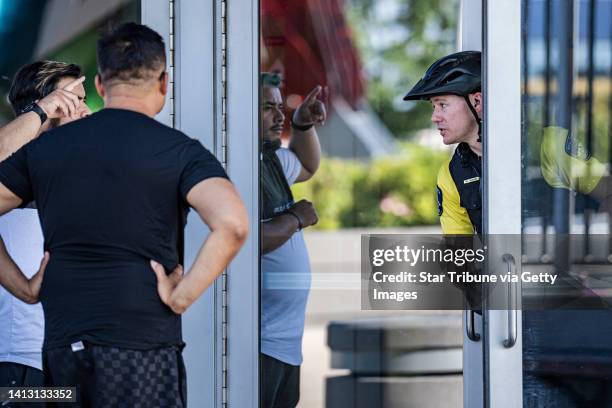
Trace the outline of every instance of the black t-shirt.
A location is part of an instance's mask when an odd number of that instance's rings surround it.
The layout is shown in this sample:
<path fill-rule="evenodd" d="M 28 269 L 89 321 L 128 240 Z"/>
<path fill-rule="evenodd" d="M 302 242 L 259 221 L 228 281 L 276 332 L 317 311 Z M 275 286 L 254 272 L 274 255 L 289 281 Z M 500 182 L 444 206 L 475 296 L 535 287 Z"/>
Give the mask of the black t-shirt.
<path fill-rule="evenodd" d="M 23 200 L 24 205 L 35 199 L 37 204 L 46 248 L 51 255 L 45 274 L 40 296 L 45 315 L 45 349 L 53 348 L 84 340 L 96 344 L 135 349 L 145 349 L 181 343 L 181 319 L 162 303 L 157 293 L 156 278 L 149 264 L 150 259 L 158 260 L 170 272 L 179 262 L 183 230 L 188 208 L 186 197 L 191 188 L 201 181 L 211 177 L 228 177 L 216 158 L 197 141 L 142 114 L 133 111 L 117 109 L 105 109 L 86 118 L 60 127 L 45 133 L 22 148 L 0 164 L 0 182 Z"/>

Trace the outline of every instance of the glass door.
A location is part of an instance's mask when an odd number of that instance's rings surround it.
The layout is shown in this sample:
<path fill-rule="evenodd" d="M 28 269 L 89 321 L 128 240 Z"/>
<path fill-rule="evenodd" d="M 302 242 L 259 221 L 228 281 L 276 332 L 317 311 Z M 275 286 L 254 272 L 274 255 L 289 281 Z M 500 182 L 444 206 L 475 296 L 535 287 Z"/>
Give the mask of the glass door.
<path fill-rule="evenodd" d="M 522 228 L 524 248 L 523 269 L 552 269 L 561 280 L 550 295 L 546 296 L 544 307 L 531 307 L 531 299 L 543 297 L 531 288 L 524 288 L 523 335 L 523 406 L 557 406 L 562 407 L 609 406 L 612 400 L 609 391 L 611 367 L 609 360 L 610 348 L 607 338 L 612 326 L 612 315 L 609 310 L 610 264 L 610 115 L 611 35 L 610 26 L 612 7 L 611 1 L 591 0 L 558 1 L 530 0 L 522 4 L 523 58 L 523 115 Z"/>
<path fill-rule="evenodd" d="M 521 295 L 504 310 L 484 311 L 482 362 L 484 369 L 482 406 L 499 407 L 598 407 L 611 406 L 610 377 L 611 372 L 609 334 L 612 330 L 612 315 L 609 310 L 610 266 L 610 120 L 611 30 L 612 3 L 600 0 L 526 0 L 519 2 L 487 2 L 485 9 L 486 119 L 486 230 L 490 238 L 497 238 L 499 234 L 518 234 L 520 240 L 504 241 L 503 250 L 493 255 L 493 267 L 521 277 L 512 289 Z M 529 276 L 556 276 L 555 281 L 534 282 Z"/>
<path fill-rule="evenodd" d="M 261 407 L 281 406 L 305 408 L 340 407 L 396 408 L 407 407 L 449 408 L 462 406 L 462 363 L 461 310 L 368 310 L 362 302 L 361 237 L 373 234 L 416 236 L 439 233 L 435 188 L 437 171 L 453 152 L 443 141 L 431 120 L 431 105 L 426 102 L 406 102 L 402 98 L 434 61 L 455 51 L 460 1 L 452 0 L 314 0 L 260 0 L 260 108 L 262 156 L 260 171 L 261 249 L 260 383 Z M 310 113 L 320 114 L 323 105 L 327 109 L 325 121 Z M 319 221 L 313 224 L 315 210 Z"/>

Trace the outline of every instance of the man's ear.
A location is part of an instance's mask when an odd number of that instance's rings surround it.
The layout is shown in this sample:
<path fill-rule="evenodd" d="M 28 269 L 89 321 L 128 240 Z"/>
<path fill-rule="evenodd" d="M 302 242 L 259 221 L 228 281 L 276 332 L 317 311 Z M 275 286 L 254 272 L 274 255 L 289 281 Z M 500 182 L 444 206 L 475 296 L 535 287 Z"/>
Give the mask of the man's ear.
<path fill-rule="evenodd" d="M 167 92 L 168 82 L 168 73 L 166 72 L 164 72 L 163 76 L 160 82 L 160 91 L 162 95 L 166 96 Z"/>
<path fill-rule="evenodd" d="M 474 108 L 479 115 L 482 114 L 483 110 L 482 101 L 482 93 L 480 92 L 475 92 L 477 93 L 470 94 L 469 97 L 471 103 Z"/>
<path fill-rule="evenodd" d="M 105 90 L 103 85 L 99 74 L 96 74 L 95 79 L 95 85 L 97 92 L 101 98 L 104 98 L 105 94 Z"/>

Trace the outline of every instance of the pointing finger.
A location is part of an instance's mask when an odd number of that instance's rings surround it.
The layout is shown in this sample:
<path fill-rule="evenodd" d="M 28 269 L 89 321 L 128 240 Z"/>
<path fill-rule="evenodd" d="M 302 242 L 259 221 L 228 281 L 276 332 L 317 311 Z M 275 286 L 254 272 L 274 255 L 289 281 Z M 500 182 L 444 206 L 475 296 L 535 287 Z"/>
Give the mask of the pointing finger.
<path fill-rule="evenodd" d="M 319 84 L 305 97 L 304 102 L 305 103 L 311 103 L 316 100 L 316 98 L 320 93 L 322 88 Z"/>

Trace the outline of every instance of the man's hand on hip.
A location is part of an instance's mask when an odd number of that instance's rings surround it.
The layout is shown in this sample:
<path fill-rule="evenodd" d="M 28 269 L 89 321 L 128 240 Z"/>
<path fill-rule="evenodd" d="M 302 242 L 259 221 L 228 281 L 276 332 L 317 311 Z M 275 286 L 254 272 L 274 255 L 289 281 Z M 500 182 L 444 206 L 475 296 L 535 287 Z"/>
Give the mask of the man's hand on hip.
<path fill-rule="evenodd" d="M 166 274 L 164 267 L 156 261 L 151 260 L 150 264 L 157 278 L 157 285 L 158 293 L 163 303 L 170 307 L 173 311 L 172 294 L 175 289 L 182 279 L 183 275 L 183 269 L 182 265 L 178 265 L 170 274 Z"/>
<path fill-rule="evenodd" d="M 39 296 L 42 283 L 45 271 L 50 258 L 49 252 L 45 252 L 40 264 L 39 270 L 28 280 L 29 288 L 32 298 L 30 303 L 37 303 L 39 300 Z"/>

